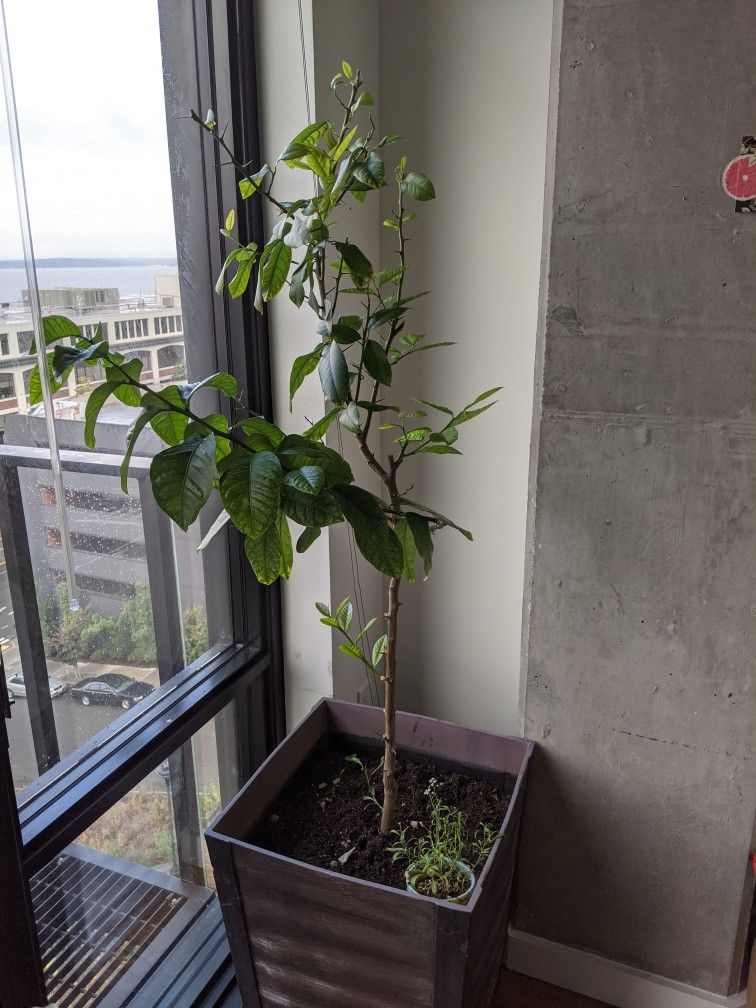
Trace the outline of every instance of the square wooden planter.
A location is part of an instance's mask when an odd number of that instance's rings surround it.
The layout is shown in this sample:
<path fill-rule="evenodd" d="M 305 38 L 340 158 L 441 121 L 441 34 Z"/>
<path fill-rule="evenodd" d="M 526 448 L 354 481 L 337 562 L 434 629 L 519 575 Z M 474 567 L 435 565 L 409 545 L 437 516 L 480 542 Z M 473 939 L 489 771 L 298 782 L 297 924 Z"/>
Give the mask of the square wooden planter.
<path fill-rule="evenodd" d="M 284 787 L 313 750 L 333 736 L 378 746 L 382 736 L 382 710 L 367 706 L 324 699 L 287 738 L 205 832 L 243 1003 L 251 1008 L 485 1008 L 493 992 L 502 963 L 528 764 L 534 744 L 521 739 L 502 737 L 407 713 L 397 714 L 397 743 L 402 754 L 503 782 L 512 797 L 499 837 L 480 876 L 469 905 L 458 906 L 314 867 L 259 848 L 246 840 Z"/>

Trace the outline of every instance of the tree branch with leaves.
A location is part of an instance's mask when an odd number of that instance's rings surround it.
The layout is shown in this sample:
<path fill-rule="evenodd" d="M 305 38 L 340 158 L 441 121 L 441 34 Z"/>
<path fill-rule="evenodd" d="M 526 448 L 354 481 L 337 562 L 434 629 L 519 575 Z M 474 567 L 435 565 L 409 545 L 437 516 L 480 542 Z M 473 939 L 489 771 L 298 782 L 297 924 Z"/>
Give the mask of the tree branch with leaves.
<path fill-rule="evenodd" d="M 430 574 L 436 533 L 450 527 L 471 540 L 472 534 L 438 511 L 409 497 L 400 476 L 417 454 L 458 455 L 459 427 L 491 408 L 499 388 L 488 389 L 459 410 L 418 397 L 403 406 L 389 400 L 394 371 L 413 355 L 454 345 L 446 340 L 432 342 L 405 327 L 412 308 L 427 292 L 407 293 L 407 230 L 416 216 L 406 205 L 430 201 L 437 195 L 429 178 L 400 157 L 391 175 L 397 202 L 382 225 L 397 234 L 396 263 L 378 270 L 350 237 L 340 235 L 334 218 L 339 207 L 355 199 L 359 204 L 388 184 L 384 152 L 400 139 L 393 134 L 377 139 L 369 109 L 374 103 L 359 73 L 345 62 L 330 84 L 343 113 L 339 128 L 325 120 L 310 124 L 294 137 L 272 165 L 250 166 L 236 156 L 211 110 L 204 119 L 192 111 L 191 117 L 237 172 L 239 200 L 259 197 L 270 204 L 277 216 L 264 247 L 237 239 L 235 209 L 230 210 L 220 230 L 229 248 L 215 291 L 242 298 L 255 278 L 254 304 L 258 311 L 285 290 L 297 309 L 307 305 L 315 316 L 313 349 L 293 360 L 289 382 L 289 408 L 302 383 L 316 371 L 330 409 L 303 433 L 287 433 L 275 423 L 242 407 L 234 377 L 221 371 L 200 381 L 154 388 L 141 380 L 142 361 L 129 360 L 111 347 L 100 329 L 90 339 L 69 319 L 54 315 L 43 320 L 51 389 L 59 390 L 76 364 L 102 362 L 106 380 L 90 394 L 85 411 L 85 444 L 94 449 L 98 414 L 110 396 L 139 411 L 128 432 L 121 474 L 125 492 L 132 453 L 144 428 L 149 426 L 167 447 L 152 458 L 149 477 L 157 504 L 185 531 L 216 491 L 225 509 L 213 532 L 229 520 L 244 538 L 245 553 L 258 580 L 265 585 L 291 575 L 295 551 L 304 554 L 325 527 L 345 521 L 352 527 L 357 547 L 368 562 L 388 579 L 385 631 L 368 651 L 367 633 L 374 621 L 351 638 L 352 606 L 348 599 L 333 610 L 318 602 L 321 622 L 347 637 L 340 649 L 363 663 L 382 685 L 385 701 L 381 832 L 387 835 L 393 826 L 396 802 L 396 692 L 401 582 L 415 580 L 418 562 L 425 578 Z M 346 458 L 323 442 L 334 422 L 354 436 L 367 467 L 382 481 L 381 497 L 359 484 Z M 273 189 L 280 169 L 298 171 L 315 180 L 315 194 L 292 201 L 278 200 Z M 195 410 L 192 400 L 201 389 L 210 389 L 230 401 L 227 412 Z M 369 439 L 373 422 L 392 446 L 386 454 L 374 450 Z M 39 373 L 31 374 L 30 401 L 41 401 Z M 301 528 L 294 548 L 289 523 Z M 362 133 L 358 124 L 367 110 L 368 122 Z"/>

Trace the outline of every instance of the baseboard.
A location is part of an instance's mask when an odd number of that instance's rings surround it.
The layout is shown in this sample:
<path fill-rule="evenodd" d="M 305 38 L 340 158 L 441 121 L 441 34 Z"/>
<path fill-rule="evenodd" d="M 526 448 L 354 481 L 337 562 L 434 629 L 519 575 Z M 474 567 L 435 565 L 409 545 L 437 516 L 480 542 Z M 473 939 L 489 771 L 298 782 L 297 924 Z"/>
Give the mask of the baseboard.
<path fill-rule="evenodd" d="M 507 967 L 512 970 L 597 1000 L 618 1008 L 708 1008 L 712 1005 L 722 1005 L 728 1008 L 741 1008 L 746 1004 L 745 992 L 730 999 L 619 964 L 584 951 L 556 943 L 510 928 L 507 952 Z"/>

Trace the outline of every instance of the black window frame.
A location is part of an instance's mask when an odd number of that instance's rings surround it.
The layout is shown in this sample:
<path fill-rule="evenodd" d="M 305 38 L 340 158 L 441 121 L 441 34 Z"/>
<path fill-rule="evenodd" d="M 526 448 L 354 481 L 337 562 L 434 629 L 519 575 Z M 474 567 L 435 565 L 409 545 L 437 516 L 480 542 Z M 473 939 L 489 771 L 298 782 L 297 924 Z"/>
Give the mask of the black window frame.
<path fill-rule="evenodd" d="M 15 801 L 9 763 L 0 738 L 0 827 L 0 852 L 8 855 L 8 870 L 0 874 L 0 895 L 8 912 L 0 916 L 0 962 L 13 965 L 0 968 L 0 1003 L 20 1008 L 42 1003 L 38 951 L 27 880 L 197 732 L 234 699 L 238 781 L 245 781 L 285 735 L 285 719 L 280 591 L 257 583 L 245 559 L 241 535 L 229 527 L 224 570 L 228 571 L 233 644 L 212 650 L 183 670 L 178 663 L 171 678 L 76 752 L 46 770 Z M 214 151 L 199 127 L 186 117 L 190 108 L 221 108 L 236 149 L 248 161 L 258 164 L 260 155 L 253 8 L 240 0 L 158 0 L 169 143 L 184 328 L 200 332 L 213 348 L 216 368 L 233 372 L 251 409 L 271 418 L 272 400 L 267 318 L 254 312 L 248 299 L 236 302 L 213 295 L 213 282 L 226 255 L 218 228 L 230 206 L 236 209 L 240 240 L 262 242 L 262 212 L 258 201 L 241 201 L 232 169 L 216 166 Z M 2 506 L 21 508 L 18 450 L 0 445 L 0 496 Z M 17 628 L 31 650 L 43 648 L 37 608 L 19 609 L 14 600 L 14 610 L 24 626 Z M 86 472 L 86 453 L 67 452 L 63 468 Z M 36 453 L 35 466 L 49 468 L 49 451 L 24 448 L 25 462 Z M 210 551 L 204 555 L 206 583 L 212 584 L 216 573 Z M 150 461 L 134 457 L 130 472 L 143 475 Z M 2 676 L 0 698 L 7 717 L 11 708 Z M 9 564 L 9 578 L 23 579 L 23 572 Z M 162 521 L 155 508 L 144 520 Z M 198 370 L 206 370 L 207 362 L 197 362 Z M 114 472 L 120 460 L 110 457 Z"/>

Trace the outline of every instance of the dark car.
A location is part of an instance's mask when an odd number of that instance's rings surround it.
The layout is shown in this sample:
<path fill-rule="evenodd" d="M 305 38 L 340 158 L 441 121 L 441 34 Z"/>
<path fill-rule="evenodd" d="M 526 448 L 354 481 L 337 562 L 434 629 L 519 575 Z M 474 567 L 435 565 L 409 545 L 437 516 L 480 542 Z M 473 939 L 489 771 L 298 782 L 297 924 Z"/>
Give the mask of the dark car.
<path fill-rule="evenodd" d="M 84 680 L 71 687 L 70 696 L 79 700 L 85 706 L 95 703 L 102 703 L 120 706 L 124 709 L 128 709 L 152 692 L 154 688 L 148 684 L 117 673 L 104 673 L 99 676 Z"/>

